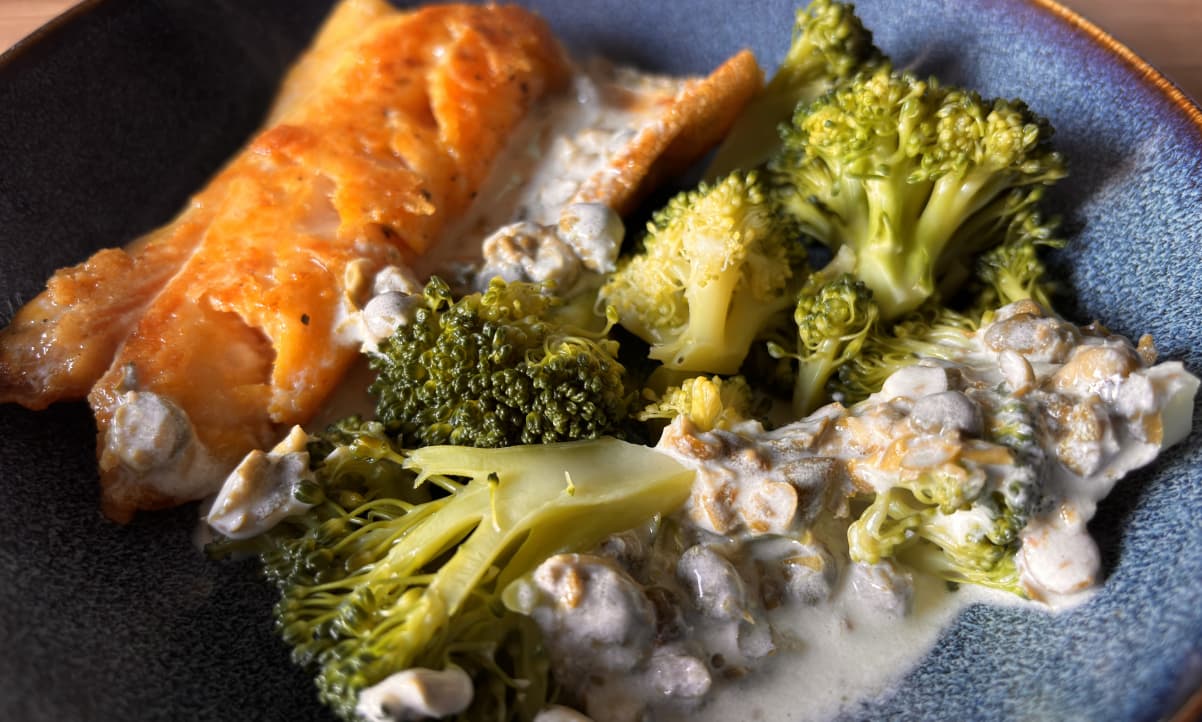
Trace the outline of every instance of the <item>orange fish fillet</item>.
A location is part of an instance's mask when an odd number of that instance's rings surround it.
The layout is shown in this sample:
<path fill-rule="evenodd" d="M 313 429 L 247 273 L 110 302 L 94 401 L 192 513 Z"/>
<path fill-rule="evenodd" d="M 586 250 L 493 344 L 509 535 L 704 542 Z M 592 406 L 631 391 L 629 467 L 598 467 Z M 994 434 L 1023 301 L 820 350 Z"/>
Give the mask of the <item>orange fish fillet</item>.
<path fill-rule="evenodd" d="M 111 364 L 114 354 L 149 304 L 192 253 L 214 215 L 215 205 L 206 200 L 225 196 L 227 175 L 219 175 L 173 222 L 120 249 L 104 249 L 80 265 L 60 270 L 50 280 L 45 291 L 23 307 L 0 334 L 0 402 L 15 402 L 36 410 L 58 401 L 82 399 Z M 274 126 L 289 109 L 320 87 L 320 81 L 336 70 L 339 53 L 352 59 L 353 53 L 344 53 L 354 37 L 370 24 L 398 11 L 382 0 L 347 0 L 337 6 L 320 30 L 312 45 L 287 75 L 264 127 Z"/>
<path fill-rule="evenodd" d="M 352 34 L 342 33 L 341 51 L 331 51 L 329 25 L 315 45 L 328 58 L 320 73 L 299 66 L 284 88 L 292 93 L 276 104 L 276 124 L 261 134 L 200 193 L 178 223 L 197 219 L 196 237 L 179 243 L 175 229 L 160 232 L 172 251 L 160 254 L 180 264 L 176 271 L 134 251 L 103 252 L 82 267 L 97 266 L 106 254 L 123 254 L 129 269 L 97 285 L 116 310 L 128 308 L 135 321 L 123 336 L 117 323 L 110 328 L 118 343 L 88 396 L 96 416 L 104 511 L 115 519 L 128 519 L 136 509 L 164 507 L 213 492 L 215 481 L 250 449 L 270 445 L 288 425 L 305 421 L 317 410 L 357 353 L 357 345 L 337 333 L 349 271 L 367 275 L 389 263 L 401 263 L 430 247 L 444 223 L 466 207 L 512 127 L 544 92 L 563 86 L 571 71 L 566 57 L 542 20 L 517 7 L 436 6 L 401 14 L 380 3 L 355 2 L 339 12 L 374 19 Z M 141 281 L 137 260 L 169 277 Z M 70 394 L 89 381 L 82 372 L 71 375 Z M 59 347 L 73 329 L 59 323 Z M 89 346 L 98 363 L 106 349 Z M 140 439 L 130 425 L 144 425 Z"/>
<path fill-rule="evenodd" d="M 271 446 L 289 425 L 306 422 L 317 412 L 358 352 L 358 341 L 340 334 L 339 325 L 362 301 L 363 281 L 388 264 L 409 264 L 435 244 L 447 223 L 466 213 L 512 130 L 542 96 L 566 88 L 573 68 L 541 19 L 516 7 L 445 5 L 401 13 L 381 0 L 344 0 L 287 76 L 261 133 L 221 171 L 172 223 L 123 249 L 105 249 L 78 266 L 61 270 L 0 335 L 0 399 L 36 408 L 86 395 L 96 415 L 103 509 L 113 520 L 127 521 L 136 510 L 161 508 L 209 495 L 248 450 Z M 744 51 L 707 78 L 688 80 L 681 91 L 652 99 L 662 106 L 662 120 L 637 134 L 606 171 L 581 187 L 579 196 L 627 212 L 654 181 L 693 162 L 719 139 L 762 80 L 755 60 Z"/>
<path fill-rule="evenodd" d="M 211 214 L 201 208 L 189 208 L 172 224 L 149 234 L 124 249 L 104 249 L 79 265 L 59 270 L 48 282 L 45 290 L 20 309 L 0 336 L 0 401 L 19 403 L 31 409 L 42 409 L 56 401 L 81 399 L 110 365 L 116 349 L 148 305 L 192 252 Z"/>

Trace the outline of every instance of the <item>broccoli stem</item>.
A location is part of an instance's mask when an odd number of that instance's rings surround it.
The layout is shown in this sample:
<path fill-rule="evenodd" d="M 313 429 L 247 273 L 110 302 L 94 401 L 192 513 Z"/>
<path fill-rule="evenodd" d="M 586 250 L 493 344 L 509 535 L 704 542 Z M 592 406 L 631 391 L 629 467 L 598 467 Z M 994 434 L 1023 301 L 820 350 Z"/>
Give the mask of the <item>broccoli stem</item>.
<path fill-rule="evenodd" d="M 608 438 L 591 441 L 486 449 L 444 446 L 420 448 L 412 453 L 407 465 L 422 472 L 420 479 L 436 474 L 471 477 L 469 487 L 496 497 L 473 500 L 488 513 L 473 538 L 459 548 L 465 557 L 459 566 L 446 566 L 439 575 L 448 579 L 430 587 L 448 599 L 460 598 L 466 580 L 480 577 L 459 572 L 460 567 L 488 569 L 498 565 L 498 554 L 513 551 L 496 582 L 498 590 L 557 552 L 587 548 L 614 532 L 631 528 L 658 513 L 670 512 L 686 498 L 694 475 L 667 456 L 651 449 Z M 491 489 L 482 480 L 495 471 L 500 481 Z"/>
<path fill-rule="evenodd" d="M 802 418 L 817 409 L 828 397 L 826 390 L 827 383 L 838 368 L 858 353 L 863 341 L 863 333 L 854 333 L 846 336 L 824 339 L 817 351 L 801 357 L 795 383 L 793 402 L 793 411 L 797 418 Z"/>
<path fill-rule="evenodd" d="M 825 385 L 836 366 L 832 362 L 829 354 L 825 349 L 815 358 L 801 360 L 796 378 L 793 399 L 793 412 L 796 418 L 802 418 L 819 406 L 826 396 Z"/>
<path fill-rule="evenodd" d="M 960 265 L 966 267 L 970 258 L 990 242 L 990 235 L 964 232 L 990 222 L 988 218 L 976 218 L 977 214 L 985 214 L 991 218 L 1007 204 L 997 204 L 997 198 L 1012 181 L 1007 174 L 995 170 L 980 169 L 964 174 L 947 174 L 932 182 L 910 182 L 893 178 L 869 178 L 863 179 L 867 236 L 864 243 L 856 244 L 858 260 L 856 274 L 872 289 L 884 321 L 896 319 L 916 309 L 937 291 L 936 277 Z"/>
<path fill-rule="evenodd" d="M 693 282 L 685 290 L 689 308 L 690 320 L 687 332 L 670 344 L 652 346 L 649 356 L 674 368 L 692 371 L 708 371 L 725 374 L 734 373 L 742 359 L 740 351 L 744 347 L 730 342 L 728 334 L 728 317 L 732 300 L 741 275 L 739 264 L 733 263 L 714 277 Z M 700 358 L 706 361 L 697 368 L 690 368 L 689 359 Z M 737 353 L 739 358 L 732 358 Z"/>

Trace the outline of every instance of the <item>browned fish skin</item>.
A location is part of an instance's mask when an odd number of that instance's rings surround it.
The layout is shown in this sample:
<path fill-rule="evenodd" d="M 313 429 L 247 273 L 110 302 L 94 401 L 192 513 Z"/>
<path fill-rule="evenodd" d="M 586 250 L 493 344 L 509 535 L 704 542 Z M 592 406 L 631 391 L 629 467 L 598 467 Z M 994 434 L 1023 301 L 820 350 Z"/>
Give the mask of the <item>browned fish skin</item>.
<path fill-rule="evenodd" d="M 213 216 L 213 209 L 202 202 L 191 204 L 176 220 L 120 249 L 103 249 L 81 264 L 60 270 L 47 282 L 47 289 L 21 308 L 0 335 L 0 403 L 16 403 L 38 411 L 55 402 L 83 399 L 110 365 L 118 347 L 150 303 L 191 254 Z M 379 0 L 347 0 L 337 5 L 313 42 L 286 77 L 265 126 L 269 127 L 308 96 L 335 70 L 339 53 L 372 22 L 397 13 L 392 6 Z M 203 194 L 203 198 L 220 198 L 226 175 L 217 175 Z"/>
<path fill-rule="evenodd" d="M 166 507 L 209 493 L 215 488 L 157 486 L 109 445 L 113 416 L 126 392 L 153 393 L 183 411 L 206 455 L 227 471 L 250 449 L 271 445 L 284 427 L 306 421 L 320 406 L 357 353 L 357 343 L 339 332 L 351 265 L 367 277 L 386 264 L 403 262 L 433 245 L 446 220 L 465 209 L 511 129 L 542 94 L 566 85 L 571 65 L 544 22 L 523 8 L 445 4 L 402 13 L 377 0 L 349 0 L 334 16 L 340 29 L 320 35 L 317 41 L 330 69 L 291 76 L 272 117 L 279 121 L 263 132 L 202 191 L 179 220 L 129 249 L 103 251 L 81 266 L 61 271 L 17 319 L 0 348 L 0 395 L 36 408 L 87 393 L 96 415 L 104 510 L 112 519 L 128 520 L 137 509 Z M 353 33 L 345 32 L 350 21 L 363 21 Z"/>
<path fill-rule="evenodd" d="M 623 216 L 630 213 L 647 194 L 664 180 L 685 170 L 724 137 L 745 105 L 762 86 L 763 76 L 754 55 L 747 49 L 731 57 L 707 77 L 690 80 L 680 92 L 660 100 L 663 106 L 662 120 L 638 134 L 613 160 L 606 172 L 595 174 L 580 189 L 573 200 L 577 202 L 604 202 Z"/>
<path fill-rule="evenodd" d="M 137 510 L 163 508 L 208 495 L 248 450 L 271 446 L 288 426 L 311 419 L 357 355 L 358 342 L 338 329 L 362 280 L 387 264 L 408 264 L 435 244 L 448 222 L 465 213 L 514 127 L 541 96 L 566 87 L 573 68 L 543 21 L 520 7 L 439 5 L 401 13 L 382 0 L 343 0 L 286 79 L 264 129 L 196 197 L 176 220 L 126 248 L 103 250 L 81 265 L 61 270 L 0 336 L 0 402 L 14 401 L 33 408 L 86 395 L 96 415 L 103 510 L 112 519 L 127 522 Z M 719 139 L 763 79 L 750 53 L 743 51 L 708 77 L 686 81 L 684 89 L 659 98 L 663 119 L 640 132 L 609 167 L 581 187 L 577 200 L 596 200 L 627 213 L 656 180 L 685 168 Z M 124 454 L 113 421 L 130 406 L 132 393 L 165 400 L 173 416 L 185 419 L 192 449 L 211 478 L 171 483 L 180 465 L 152 467 Z"/>
<path fill-rule="evenodd" d="M 104 249 L 79 265 L 59 270 L 48 282 L 45 290 L 19 310 L 7 328 L 0 332 L 0 403 L 14 402 L 36 410 L 58 401 L 82 399 L 109 366 L 117 348 L 146 307 L 192 251 L 200 237 L 200 211 L 189 208 L 175 223 L 123 249 Z"/>

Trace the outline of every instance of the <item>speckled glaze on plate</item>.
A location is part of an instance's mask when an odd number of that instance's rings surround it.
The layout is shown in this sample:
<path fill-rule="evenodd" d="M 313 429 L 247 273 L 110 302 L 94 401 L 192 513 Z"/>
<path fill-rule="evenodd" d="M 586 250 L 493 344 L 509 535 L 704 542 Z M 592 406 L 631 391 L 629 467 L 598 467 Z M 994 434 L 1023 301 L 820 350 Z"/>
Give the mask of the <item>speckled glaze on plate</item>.
<path fill-rule="evenodd" d="M 293 667 L 270 625 L 273 591 L 260 581 L 253 562 L 212 564 L 193 548 L 194 508 L 143 516 L 126 528 L 107 523 L 98 513 L 92 423 L 86 406 L 74 403 L 40 413 L 0 408 L 0 720 L 328 720 L 306 675 Z M 0 294 L 4 321 L 14 305 L 33 296 L 56 267 L 80 261 L 98 247 L 120 244 L 167 220 L 254 128 L 287 62 L 299 52 L 329 6 L 327 0 L 92 0 L 0 58 Z M 1181 359 L 1197 375 L 1202 364 L 1202 114 L 1156 72 L 1073 14 L 1043 0 L 861 0 L 859 10 L 880 44 L 899 64 L 995 95 L 1020 96 L 1053 121 L 1073 172 L 1055 198 L 1073 236 L 1056 265 L 1075 299 L 1061 306 L 1078 323 L 1098 318 L 1128 336 L 1152 332 L 1164 358 Z M 1120 485 L 1090 527 L 1100 539 L 1109 576 L 1100 594 L 1083 607 L 1058 615 L 1015 609 L 971 608 L 946 632 L 934 652 L 890 694 L 847 709 L 848 720 L 1154 720 L 1172 717 L 1202 680 L 1202 458 L 1196 411 L 1190 439 Z M 735 6 L 727 0 L 535 2 L 570 46 L 666 71 L 704 71 L 746 44 L 771 68 L 787 46 L 794 3 L 773 0 Z"/>

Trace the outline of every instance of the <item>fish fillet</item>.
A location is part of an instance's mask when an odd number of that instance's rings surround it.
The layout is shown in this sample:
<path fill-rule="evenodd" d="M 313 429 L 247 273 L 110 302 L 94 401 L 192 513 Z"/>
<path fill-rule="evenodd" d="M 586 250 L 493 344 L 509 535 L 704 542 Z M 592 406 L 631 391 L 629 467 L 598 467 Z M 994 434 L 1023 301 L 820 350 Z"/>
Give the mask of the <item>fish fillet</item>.
<path fill-rule="evenodd" d="M 163 508 L 209 495 L 247 451 L 272 445 L 287 427 L 313 418 L 357 354 L 358 341 L 339 332 L 347 314 L 363 303 L 368 279 L 387 264 L 410 265 L 437 242 L 447 225 L 467 212 L 511 132 L 541 97 L 567 88 L 574 68 L 542 20 L 517 7 L 441 5 L 401 13 L 380 0 L 343 0 L 286 77 L 263 129 L 171 223 L 122 249 L 105 249 L 78 266 L 60 270 L 0 335 L 0 400 L 39 409 L 57 400 L 88 398 L 96 415 L 103 510 L 114 520 L 127 521 L 136 510 Z M 693 162 L 716 142 L 762 81 L 754 59 L 744 51 L 707 78 L 689 80 L 684 91 L 662 97 L 662 120 L 632 138 L 608 170 L 580 189 L 580 196 L 627 212 L 654 181 Z"/>
<path fill-rule="evenodd" d="M 124 247 L 104 249 L 83 263 L 59 271 L 48 281 L 46 290 L 20 309 L 0 335 L 0 402 L 14 402 L 36 410 L 58 401 L 83 399 L 102 374 L 109 368 L 116 351 L 147 307 L 193 251 L 214 214 L 214 204 L 208 200 L 226 195 L 228 175 L 220 174 L 171 222 Z M 287 111 L 321 87 L 321 81 L 336 70 L 340 54 L 353 58 L 346 50 L 357 33 L 377 20 L 398 13 L 392 6 L 380 0 L 346 0 L 335 7 L 307 52 L 296 62 L 283 83 L 264 127 L 277 125 Z"/>
<path fill-rule="evenodd" d="M 270 445 L 285 427 L 307 420 L 319 407 L 357 353 L 357 345 L 336 332 L 352 278 L 418 255 L 432 244 L 443 224 L 467 206 L 509 131 L 541 95 L 564 85 L 571 70 L 567 58 L 541 19 L 518 7 L 433 6 L 402 14 L 381 3 L 356 2 L 342 8 L 332 21 L 337 28 L 348 14 L 372 18 L 353 33 L 323 31 L 314 47 L 326 56 L 320 72 L 298 65 L 276 107 L 273 126 L 261 133 L 194 200 L 178 221 L 143 244 L 161 250 L 153 257 L 140 248 L 104 252 L 62 277 L 92 292 L 90 300 L 121 322 L 106 327 L 106 344 L 67 337 L 96 313 L 72 304 L 56 327 L 54 348 L 86 346 L 91 364 L 104 364 L 98 379 L 70 364 L 52 396 L 76 395 L 83 386 L 96 415 L 103 509 L 112 519 L 127 520 L 135 510 L 165 507 L 211 493 L 225 472 L 250 449 Z M 87 278 L 90 268 L 121 267 L 99 283 Z M 16 399 L 37 407 L 55 399 L 26 396 Z"/>
<path fill-rule="evenodd" d="M 604 202 L 622 215 L 632 212 L 649 191 L 666 179 L 687 170 L 696 160 L 724 137 L 741 111 L 762 85 L 762 73 L 751 51 L 743 50 L 732 56 L 707 77 L 688 79 L 670 92 L 631 93 L 632 102 L 656 105 L 659 109 L 656 122 L 643 127 L 610 161 L 607 169 L 586 179 L 573 198 L 573 202 Z"/>

